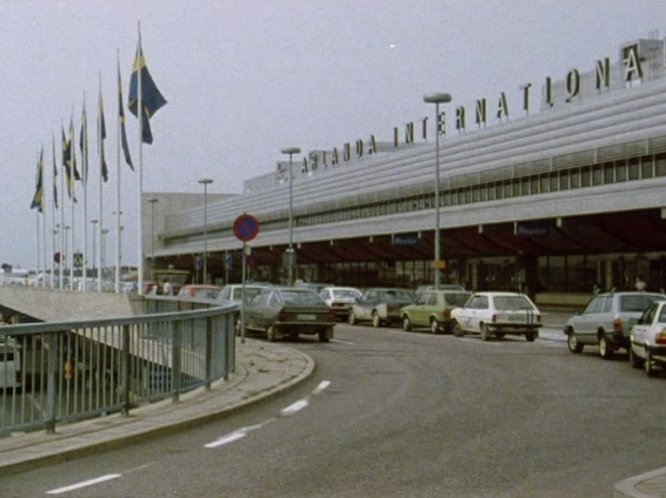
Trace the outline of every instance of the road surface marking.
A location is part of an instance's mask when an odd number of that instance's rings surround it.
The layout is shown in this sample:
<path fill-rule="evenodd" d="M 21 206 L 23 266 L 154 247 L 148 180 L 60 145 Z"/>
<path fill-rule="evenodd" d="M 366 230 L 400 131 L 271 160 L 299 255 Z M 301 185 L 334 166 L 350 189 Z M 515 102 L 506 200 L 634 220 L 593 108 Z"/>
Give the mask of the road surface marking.
<path fill-rule="evenodd" d="M 280 412 L 282 416 L 290 416 L 303 409 L 308 406 L 308 399 L 302 399 L 283 409 Z"/>
<path fill-rule="evenodd" d="M 345 341 L 337 339 L 331 339 L 331 341 L 329 342 L 339 343 L 347 345 L 354 345 L 355 343 L 353 342 Z"/>
<path fill-rule="evenodd" d="M 331 382 L 327 380 L 324 380 L 319 384 L 317 388 L 313 390 L 312 395 L 317 395 L 324 391 L 324 390 L 330 386 Z"/>
<path fill-rule="evenodd" d="M 105 482 L 114 479 L 121 477 L 121 474 L 108 474 L 103 476 L 71 485 L 47 491 L 47 494 L 54 495 L 60 494 L 91 486 Z"/>
<path fill-rule="evenodd" d="M 219 438 L 215 441 L 204 445 L 205 448 L 213 449 L 236 441 L 246 437 L 249 432 L 260 429 L 264 425 L 270 421 L 268 421 L 263 424 L 258 424 L 250 426 L 243 427 L 233 432 Z"/>

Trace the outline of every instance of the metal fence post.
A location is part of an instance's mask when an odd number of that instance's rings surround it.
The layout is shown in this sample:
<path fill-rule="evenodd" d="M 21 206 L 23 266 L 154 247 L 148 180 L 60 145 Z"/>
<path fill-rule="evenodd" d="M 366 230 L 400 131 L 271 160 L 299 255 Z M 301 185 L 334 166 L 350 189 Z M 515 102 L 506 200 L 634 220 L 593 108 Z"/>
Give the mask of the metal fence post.
<path fill-rule="evenodd" d="M 212 380 L 212 359 L 213 337 L 213 317 L 206 317 L 206 328 L 205 351 L 205 389 L 210 391 Z"/>
<path fill-rule="evenodd" d="M 128 416 L 130 408 L 130 325 L 123 325 L 122 330 L 122 352 L 121 365 L 122 387 L 122 399 L 121 401 L 122 405 L 121 412 L 123 416 Z"/>
<path fill-rule="evenodd" d="M 56 399 L 57 395 L 56 390 L 56 366 L 58 361 L 57 338 L 57 332 L 46 334 L 45 340 L 48 351 L 47 382 L 47 414 L 45 422 L 45 427 L 47 434 L 55 434 L 56 416 L 57 418 Z"/>
<path fill-rule="evenodd" d="M 172 399 L 174 403 L 179 402 L 179 398 L 181 383 L 181 366 L 182 344 L 182 335 L 181 331 L 182 323 L 181 319 L 173 322 L 172 351 Z"/>

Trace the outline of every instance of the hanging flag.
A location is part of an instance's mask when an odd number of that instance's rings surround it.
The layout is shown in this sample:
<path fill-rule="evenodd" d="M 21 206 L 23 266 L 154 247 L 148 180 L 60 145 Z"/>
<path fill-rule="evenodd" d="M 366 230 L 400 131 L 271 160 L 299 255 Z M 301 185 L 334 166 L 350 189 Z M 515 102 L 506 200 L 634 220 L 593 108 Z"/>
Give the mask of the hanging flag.
<path fill-rule="evenodd" d="M 100 156 L 101 162 L 101 174 L 104 182 L 108 182 L 108 169 L 105 158 L 104 149 L 104 141 L 106 137 L 106 131 L 104 113 L 102 95 L 100 90 L 99 98 L 98 103 L 98 113 L 99 111 L 98 120 L 98 148 Z"/>
<path fill-rule="evenodd" d="M 119 116 L 120 129 L 121 139 L 121 143 L 124 154 L 125 160 L 131 169 L 134 170 L 134 168 L 131 157 L 128 144 L 126 133 L 125 122 L 125 118 L 123 105 L 122 88 L 122 84 L 119 61 L 118 63 L 118 94 Z"/>
<path fill-rule="evenodd" d="M 74 194 L 74 180 L 73 171 L 71 166 L 72 146 L 71 141 L 68 141 L 65 135 L 64 128 L 61 127 L 62 141 L 62 166 L 65 172 L 65 181 L 69 198 L 74 200 L 72 202 L 77 202 Z"/>
<path fill-rule="evenodd" d="M 141 94 L 142 110 L 141 114 L 142 124 L 142 142 L 150 144 L 153 142 L 152 132 L 150 126 L 149 119 L 163 106 L 167 103 L 154 82 L 148 70 L 145 59 L 143 55 L 140 40 L 139 42 L 130 81 L 128 97 L 128 107 L 130 111 L 134 116 L 138 117 L 138 79 L 140 70 L 141 82 Z"/>
<path fill-rule="evenodd" d="M 55 140 L 52 133 L 52 140 L 53 172 L 53 195 L 54 207 L 57 211 L 58 207 L 58 199 L 57 178 L 58 174 L 57 170 L 56 161 Z"/>
<path fill-rule="evenodd" d="M 39 213 L 43 213 L 44 201 L 43 178 L 43 146 L 42 148 L 37 166 L 36 190 L 30 207 L 32 209 L 37 208 Z"/>
<path fill-rule="evenodd" d="M 81 166 L 82 176 L 81 180 L 84 185 L 88 184 L 87 183 L 88 175 L 88 131 L 86 107 L 85 98 L 84 99 L 82 111 L 81 125 L 80 138 L 79 142 L 81 153 Z"/>
<path fill-rule="evenodd" d="M 73 174 L 75 180 L 81 181 L 82 179 L 77 166 L 75 148 L 75 134 L 74 130 L 73 115 L 70 119 L 70 136 L 69 140 L 70 146 L 70 154 L 69 159 L 71 163 L 71 170 Z"/>

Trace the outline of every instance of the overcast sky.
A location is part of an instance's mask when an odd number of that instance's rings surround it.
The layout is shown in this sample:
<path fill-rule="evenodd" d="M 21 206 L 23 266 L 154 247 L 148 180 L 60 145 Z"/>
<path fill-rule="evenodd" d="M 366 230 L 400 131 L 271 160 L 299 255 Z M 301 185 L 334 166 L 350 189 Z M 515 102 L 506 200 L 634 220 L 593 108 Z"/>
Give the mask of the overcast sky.
<path fill-rule="evenodd" d="M 303 150 L 326 149 L 375 134 L 378 140 L 390 140 L 393 127 L 434 114 L 434 110 L 422 102 L 423 93 L 445 90 L 453 95 L 453 105 L 472 106 L 477 98 L 487 97 L 493 103 L 503 90 L 517 108 L 520 86 L 528 82 L 539 89 L 547 75 L 562 80 L 569 69 L 592 70 L 597 59 L 608 57 L 615 62 L 619 45 L 658 30 L 660 38 L 666 37 L 666 2 L 660 0 L 61 0 L 0 0 L 0 93 L 2 100 L 0 154 L 0 193 L 4 206 L 0 213 L 0 262 L 34 268 L 36 257 L 35 211 L 29 209 L 34 192 L 37 157 L 42 144 L 47 152 L 46 185 L 50 195 L 51 135 L 59 136 L 62 123 L 67 128 L 72 113 L 78 134 L 84 94 L 88 110 L 91 174 L 88 190 L 88 219 L 97 218 L 99 160 L 94 138 L 100 73 L 109 136 L 105 148 L 112 175 L 103 192 L 105 224 L 113 228 L 111 212 L 115 210 L 117 82 L 116 59 L 119 52 L 125 102 L 141 22 L 142 43 L 149 70 L 168 103 L 151 120 L 155 143 L 144 146 L 144 191 L 201 192 L 197 179 L 208 177 L 214 180 L 208 192 L 240 192 L 245 179 L 274 171 L 282 147 L 297 146 Z M 136 174 L 121 163 L 125 235 L 123 262 L 136 264 Z M 126 111 L 129 140 L 134 160 L 138 162 L 137 120 Z M 82 218 L 76 220 L 76 248 L 82 248 Z M 113 259 L 113 244 L 108 240 L 109 260 Z M 47 220 L 50 229 L 51 205 L 48 201 Z M 60 169 L 59 140 L 57 162 Z"/>

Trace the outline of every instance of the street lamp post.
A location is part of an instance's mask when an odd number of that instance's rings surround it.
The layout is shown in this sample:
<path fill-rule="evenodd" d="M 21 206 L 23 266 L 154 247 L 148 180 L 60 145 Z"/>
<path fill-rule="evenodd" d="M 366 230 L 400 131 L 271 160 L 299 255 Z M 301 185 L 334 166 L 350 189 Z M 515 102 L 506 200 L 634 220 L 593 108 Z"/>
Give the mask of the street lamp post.
<path fill-rule="evenodd" d="M 96 274 L 95 270 L 96 262 L 96 226 L 99 221 L 98 219 L 92 219 L 90 221 L 93 226 L 93 240 L 92 251 L 93 271 L 93 275 L 97 274 L 96 275 L 95 278 L 99 278 L 99 273 Z"/>
<path fill-rule="evenodd" d="M 70 256 L 70 245 L 69 232 L 71 228 L 68 224 L 64 227 L 65 233 L 65 255 L 66 253 L 65 261 L 65 272 L 67 272 L 68 264 Z M 68 285 L 70 290 L 74 289 L 73 288 L 73 259 L 70 267 L 69 265 L 70 273 L 69 283 Z M 72 246 L 73 248 L 73 243 Z"/>
<path fill-rule="evenodd" d="M 154 232 L 154 207 L 155 203 L 159 202 L 159 198 L 151 198 L 147 201 L 151 204 L 151 271 L 153 270 L 154 264 L 154 256 L 155 258 L 154 249 L 154 243 L 155 239 Z"/>
<path fill-rule="evenodd" d="M 294 263 L 293 234 L 293 173 L 293 154 L 297 154 L 301 152 L 301 149 L 297 147 L 289 147 L 281 149 L 281 153 L 289 155 L 289 200 L 288 223 L 289 240 L 288 243 L 288 285 L 294 285 Z"/>
<path fill-rule="evenodd" d="M 207 186 L 213 183 L 213 179 L 205 178 L 199 180 L 198 183 L 204 185 L 204 242 L 203 265 L 203 284 L 207 283 L 207 244 L 208 240 L 207 225 Z"/>
<path fill-rule="evenodd" d="M 435 103 L 435 109 L 436 150 L 435 155 L 436 172 L 435 185 L 435 211 L 436 215 L 434 241 L 434 265 L 435 275 L 434 284 L 436 289 L 439 289 L 441 277 L 440 274 L 440 259 L 441 255 L 440 240 L 440 164 L 439 152 L 440 146 L 440 118 L 439 105 L 451 102 L 452 98 L 450 94 L 446 93 L 432 93 L 424 95 L 423 99 L 425 103 Z"/>

